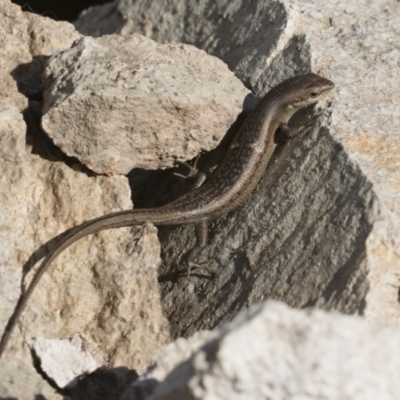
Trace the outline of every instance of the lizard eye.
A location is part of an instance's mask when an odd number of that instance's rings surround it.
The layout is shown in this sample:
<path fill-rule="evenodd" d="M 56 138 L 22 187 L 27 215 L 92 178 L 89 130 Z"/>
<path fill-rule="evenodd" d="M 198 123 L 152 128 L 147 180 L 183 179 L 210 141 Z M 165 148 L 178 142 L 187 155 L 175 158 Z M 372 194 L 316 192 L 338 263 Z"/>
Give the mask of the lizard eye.
<path fill-rule="evenodd" d="M 311 98 L 316 98 L 318 95 L 318 93 L 316 92 L 312 92 L 310 95 Z"/>

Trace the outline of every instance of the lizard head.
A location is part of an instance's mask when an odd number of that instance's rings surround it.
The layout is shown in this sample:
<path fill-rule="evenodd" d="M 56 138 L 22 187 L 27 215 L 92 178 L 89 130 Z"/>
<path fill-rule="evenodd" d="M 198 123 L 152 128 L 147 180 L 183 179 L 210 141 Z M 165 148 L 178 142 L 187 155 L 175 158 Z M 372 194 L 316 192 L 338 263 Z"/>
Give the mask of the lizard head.
<path fill-rule="evenodd" d="M 270 98 L 280 98 L 281 115 L 280 120 L 281 123 L 287 124 L 291 117 L 299 110 L 317 102 L 325 97 L 335 86 L 333 82 L 316 74 L 310 73 L 310 74 L 294 77 L 287 80 L 278 85 L 269 92 Z"/>
<path fill-rule="evenodd" d="M 314 73 L 311 73 L 306 75 L 295 77 L 285 81 L 286 85 L 287 96 L 286 97 L 291 107 L 298 109 L 302 108 L 317 102 L 325 97 L 335 86 L 333 82 Z"/>

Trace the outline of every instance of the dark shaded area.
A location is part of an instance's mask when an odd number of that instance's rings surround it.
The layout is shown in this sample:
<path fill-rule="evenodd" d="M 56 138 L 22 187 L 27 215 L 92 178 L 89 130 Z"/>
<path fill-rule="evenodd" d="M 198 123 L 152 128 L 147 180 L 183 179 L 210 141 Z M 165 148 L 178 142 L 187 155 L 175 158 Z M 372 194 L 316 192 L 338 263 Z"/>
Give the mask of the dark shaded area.
<path fill-rule="evenodd" d="M 44 65 L 49 57 L 45 56 L 34 56 L 32 62 L 18 65 L 10 74 L 16 82 L 19 92 L 28 98 L 28 106 L 23 112 L 24 119 L 27 127 L 26 144 L 32 147 L 32 153 L 38 155 L 44 159 L 54 162 L 63 162 L 74 170 L 78 170 L 90 176 L 95 176 L 96 174 L 81 163 L 77 158 L 68 156 L 62 152 L 60 148 L 55 145 L 52 140 L 41 128 L 41 123 L 43 100 L 43 95 L 42 74 Z"/>
<path fill-rule="evenodd" d="M 41 369 L 39 361 L 34 356 L 34 363 L 35 367 L 41 375 L 53 388 L 58 393 L 66 400 L 119 400 L 123 394 L 138 377 L 136 371 L 123 367 L 119 367 L 111 369 L 100 368 L 90 374 L 81 376 L 71 389 L 58 389 L 54 382 L 45 375 Z M 158 382 L 153 379 L 148 379 L 142 381 L 132 392 L 136 394 L 138 399 L 143 398 L 151 394 Z M 41 394 L 36 394 L 31 397 L 32 400 L 46 400 L 46 397 Z M 0 397 L 0 400 L 21 400 L 16 397 Z"/>
<path fill-rule="evenodd" d="M 150 208 L 162 206 L 181 196 L 191 190 L 196 178 L 191 178 L 185 179 L 176 175 L 176 173 L 186 176 L 188 172 L 188 167 L 178 164 L 176 168 L 172 168 L 164 170 L 150 170 L 134 169 L 128 175 L 130 185 L 132 192 L 132 200 L 135 208 Z M 224 156 L 226 150 L 236 133 L 258 101 L 253 95 L 247 95 L 243 104 L 243 111 L 238 117 L 234 124 L 230 128 L 219 145 L 215 149 L 201 155 L 197 165 L 198 170 L 209 176 Z M 193 165 L 194 160 L 188 162 Z"/>
<path fill-rule="evenodd" d="M 101 368 L 88 375 L 81 377 L 74 388 L 70 390 L 65 390 L 61 392 L 65 397 L 66 400 L 105 400 L 119 400 L 124 392 L 129 386 L 138 376 L 137 372 L 124 367 L 120 367 L 108 370 L 104 368 Z"/>
<path fill-rule="evenodd" d="M 36 353 L 31 349 L 30 351 L 34 367 L 39 374 L 55 391 L 59 390 L 56 384 L 53 379 L 52 379 L 46 375 L 41 366 L 41 363 L 39 357 L 37 357 Z M 37 396 L 35 396 L 35 400 L 36 400 L 36 397 L 40 400 L 44 397 L 41 395 L 37 395 Z"/>
<path fill-rule="evenodd" d="M 42 97 L 43 88 L 42 83 L 42 75 L 45 64 L 49 57 L 47 56 L 34 56 L 32 61 L 28 63 L 24 63 L 17 66 L 11 73 L 12 78 L 16 81 L 17 85 L 18 91 L 23 94 L 31 100 L 40 100 Z"/>
<path fill-rule="evenodd" d="M 53 0 L 12 0 L 12 2 L 22 7 L 23 11 L 27 11 L 51 18 L 58 21 L 64 20 L 71 22 L 77 18 L 81 11 L 91 6 L 100 5 L 110 2 L 109 0 L 59 0 L 55 1 Z"/>
<path fill-rule="evenodd" d="M 160 228 L 164 264 L 160 269 L 161 277 L 160 281 L 165 313 L 171 324 L 172 337 L 189 336 L 201 329 L 211 329 L 230 319 L 239 312 L 266 299 L 280 300 L 296 308 L 315 306 L 327 310 L 339 310 L 349 313 L 363 314 L 368 287 L 365 243 L 372 226 L 370 213 L 374 199 L 370 183 L 366 181 L 359 169 L 349 161 L 341 145 L 334 142 L 325 129 L 321 128 L 303 134 L 278 149 L 262 181 L 254 193 L 243 206 L 212 224 L 210 228 L 210 241 L 198 262 L 208 261 L 217 275 L 215 279 L 205 280 L 192 276 L 191 280 L 195 287 L 192 292 L 188 292 L 186 278 L 170 281 L 165 277 L 182 268 L 182 246 L 189 248 L 192 242 L 193 231 L 192 227 Z M 279 203 L 279 214 L 275 209 Z"/>
<path fill-rule="evenodd" d="M 44 396 L 40 394 L 35 394 L 37 395 L 33 395 L 32 399 L 35 400 L 46 400 L 46 396 L 45 398 Z M 13 397 L 0 397 L 0 400 L 20 400 L 19 398 Z"/>
<path fill-rule="evenodd" d="M 63 162 L 75 171 L 79 171 L 86 174 L 88 176 L 97 176 L 94 172 L 82 164 L 77 158 L 68 156 L 58 147 L 54 144 L 52 140 L 41 128 L 40 124 L 42 113 L 42 99 L 40 98 L 33 100 L 29 100 L 28 108 L 23 111 L 23 116 L 27 126 L 26 143 L 32 148 L 32 154 L 35 154 L 46 160 L 54 162 Z"/>

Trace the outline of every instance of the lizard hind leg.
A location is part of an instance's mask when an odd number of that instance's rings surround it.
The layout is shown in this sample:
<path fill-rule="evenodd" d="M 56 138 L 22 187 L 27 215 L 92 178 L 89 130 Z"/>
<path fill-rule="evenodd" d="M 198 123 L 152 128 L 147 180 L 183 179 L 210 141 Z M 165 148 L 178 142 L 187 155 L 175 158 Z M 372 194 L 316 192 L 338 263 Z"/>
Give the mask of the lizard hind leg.
<path fill-rule="evenodd" d="M 207 263 L 197 263 L 194 261 L 206 246 L 208 241 L 208 226 L 206 221 L 201 221 L 195 225 L 196 239 L 196 245 L 190 250 L 186 260 L 187 266 L 188 279 L 190 279 L 191 271 L 195 268 L 200 269 L 204 269 L 214 275 L 216 274 L 209 269 Z M 200 153 L 196 158 L 194 162 L 193 166 L 186 162 L 181 162 L 179 163 L 189 168 L 189 172 L 186 176 L 181 174 L 175 173 L 173 174 L 185 179 L 195 177 L 195 180 L 191 188 L 193 190 L 198 188 L 203 185 L 203 184 L 207 178 L 206 174 L 199 172 L 197 168 L 197 164 L 200 157 Z"/>
<path fill-rule="evenodd" d="M 198 154 L 195 159 L 192 166 L 189 162 L 181 161 L 178 162 L 178 166 L 181 165 L 182 165 L 188 168 L 188 172 L 187 175 L 180 174 L 175 172 L 173 172 L 173 174 L 184 179 L 190 178 L 191 177 L 195 177 L 198 173 L 198 171 L 197 164 L 200 158 L 201 154 Z"/>
<path fill-rule="evenodd" d="M 207 270 L 210 274 L 217 275 L 208 267 L 208 263 L 203 263 L 199 264 L 194 261 L 206 246 L 208 241 L 208 226 L 207 221 L 201 221 L 195 225 L 195 229 L 197 242 L 196 244 L 190 251 L 187 258 L 188 275 L 188 279 L 190 279 L 191 272 L 193 268 L 203 269 Z"/>

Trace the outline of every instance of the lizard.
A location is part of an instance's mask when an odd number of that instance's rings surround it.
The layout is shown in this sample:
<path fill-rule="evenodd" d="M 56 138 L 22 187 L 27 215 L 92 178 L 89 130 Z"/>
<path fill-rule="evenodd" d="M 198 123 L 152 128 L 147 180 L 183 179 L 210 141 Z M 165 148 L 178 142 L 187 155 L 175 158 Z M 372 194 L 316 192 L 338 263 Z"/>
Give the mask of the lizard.
<path fill-rule="evenodd" d="M 288 78 L 273 88 L 262 98 L 237 132 L 221 162 L 205 182 L 173 201 L 161 207 L 149 209 L 129 210 L 111 213 L 80 224 L 67 234 L 45 258 L 35 273 L 26 291 L 22 294 L 14 312 L 7 325 L 0 343 L 0 359 L 4 352 L 9 338 L 33 291 L 40 279 L 52 262 L 60 253 L 82 237 L 108 229 L 138 225 L 151 222 L 157 225 L 172 225 L 195 224 L 197 243 L 189 252 L 187 259 L 189 277 L 192 267 L 203 267 L 193 262 L 208 242 L 208 223 L 218 218 L 239 206 L 256 187 L 266 169 L 276 145 L 275 134 L 278 130 L 285 139 L 289 139 L 313 125 L 317 116 L 306 123 L 295 127 L 289 127 L 288 122 L 297 111 L 317 102 L 328 94 L 335 87 L 333 82 L 314 73 Z"/>

